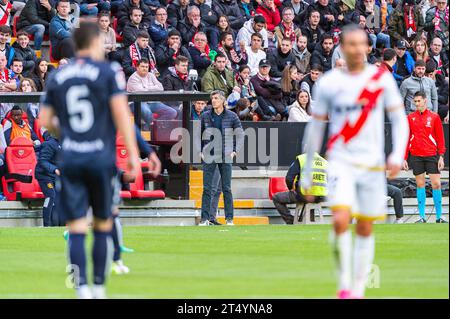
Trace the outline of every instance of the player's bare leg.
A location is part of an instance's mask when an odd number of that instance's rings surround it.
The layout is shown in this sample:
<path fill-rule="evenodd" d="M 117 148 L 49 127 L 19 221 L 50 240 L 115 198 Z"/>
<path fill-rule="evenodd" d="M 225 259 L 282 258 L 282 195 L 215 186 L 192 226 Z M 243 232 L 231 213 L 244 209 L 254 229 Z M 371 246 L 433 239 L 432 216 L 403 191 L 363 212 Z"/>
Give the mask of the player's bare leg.
<path fill-rule="evenodd" d="M 347 208 L 337 208 L 333 210 L 333 232 L 331 235 L 331 240 L 338 271 L 338 292 L 337 297 L 340 299 L 347 299 L 351 297 L 352 271 L 351 267 L 352 261 L 352 236 L 349 227 L 351 216 L 350 210 Z"/>
<path fill-rule="evenodd" d="M 91 299 L 92 296 L 88 286 L 86 270 L 85 238 L 88 231 L 88 223 L 87 218 L 79 218 L 81 219 L 73 220 L 68 222 L 69 235 L 68 244 L 68 253 L 69 263 L 73 272 L 75 286 L 77 293 L 77 297 L 80 299 Z"/>
<path fill-rule="evenodd" d="M 112 224 L 112 218 L 104 219 L 94 218 L 93 226 L 94 234 L 94 240 L 92 252 L 94 272 L 93 270 L 94 278 L 92 292 L 93 298 L 100 299 L 106 298 L 105 289 L 105 283 L 107 274 L 109 274 L 109 270 L 112 260 L 114 250 L 111 236 Z"/>
<path fill-rule="evenodd" d="M 366 220 L 358 220 L 356 227 L 356 232 L 355 243 L 353 251 L 353 275 L 352 294 L 352 298 L 364 298 L 365 288 L 374 258 L 375 246 L 375 242 L 373 234 L 373 222 Z"/>
<path fill-rule="evenodd" d="M 426 192 L 425 188 L 426 182 L 425 173 L 418 175 L 415 176 L 416 182 L 416 193 L 418 205 L 419 214 L 420 218 L 417 222 L 420 223 L 425 223 L 426 221 L 425 209 L 426 201 Z"/>

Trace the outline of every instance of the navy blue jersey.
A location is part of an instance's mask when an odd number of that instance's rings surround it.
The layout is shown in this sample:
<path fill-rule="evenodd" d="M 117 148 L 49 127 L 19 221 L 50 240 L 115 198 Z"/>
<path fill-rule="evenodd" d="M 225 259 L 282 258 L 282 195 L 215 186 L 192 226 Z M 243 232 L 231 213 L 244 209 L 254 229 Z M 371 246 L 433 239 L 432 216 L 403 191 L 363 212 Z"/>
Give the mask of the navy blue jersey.
<path fill-rule="evenodd" d="M 62 166 L 70 165 L 95 165 L 108 166 L 115 165 L 116 149 L 116 130 L 110 107 L 110 99 L 117 94 L 124 94 L 125 80 L 118 64 L 94 61 L 88 58 L 78 58 L 73 60 L 67 65 L 52 73 L 46 84 L 47 90 L 42 102 L 45 105 L 52 107 L 58 119 L 61 132 L 61 156 Z"/>

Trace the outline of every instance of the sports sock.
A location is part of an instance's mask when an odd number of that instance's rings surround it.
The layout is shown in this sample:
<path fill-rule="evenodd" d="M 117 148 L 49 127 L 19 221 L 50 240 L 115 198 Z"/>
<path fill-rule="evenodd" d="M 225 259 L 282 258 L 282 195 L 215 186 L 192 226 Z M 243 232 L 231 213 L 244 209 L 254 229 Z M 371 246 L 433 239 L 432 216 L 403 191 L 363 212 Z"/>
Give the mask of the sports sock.
<path fill-rule="evenodd" d="M 120 247 L 122 244 L 122 228 L 119 217 L 117 216 L 113 216 L 113 225 L 112 229 L 111 236 L 114 246 L 114 250 L 113 261 L 117 261 L 121 259 L 121 252 Z"/>
<path fill-rule="evenodd" d="M 419 186 L 416 190 L 417 197 L 418 203 L 419 214 L 421 218 L 425 219 L 425 211 L 426 193 L 425 188 L 419 188 Z"/>
<path fill-rule="evenodd" d="M 68 249 L 69 263 L 72 267 L 74 279 L 74 281 L 76 288 L 83 285 L 87 285 L 86 266 L 86 257 L 85 248 L 84 244 L 86 235 L 77 233 L 70 233 L 68 241 Z"/>
<path fill-rule="evenodd" d="M 433 189 L 432 193 L 433 197 L 433 200 L 436 212 L 436 220 L 440 219 L 442 215 L 442 190 L 440 189 Z"/>
<path fill-rule="evenodd" d="M 356 235 L 355 241 L 353 267 L 353 284 L 352 291 L 353 297 L 358 298 L 363 298 L 368 277 L 370 272 L 374 257 L 375 249 L 375 243 L 374 236 L 372 235 L 365 237 Z"/>
<path fill-rule="evenodd" d="M 351 233 L 348 229 L 347 231 L 343 233 L 338 235 L 333 231 L 331 234 L 331 240 L 337 266 L 338 270 L 338 290 L 350 290 L 351 286 L 351 267 L 352 245 L 352 237 Z"/>
<path fill-rule="evenodd" d="M 92 253 L 93 257 L 94 275 L 94 285 L 103 285 L 105 282 L 107 273 L 109 272 L 109 268 L 112 260 L 113 249 L 113 245 L 111 237 L 109 232 L 102 232 L 94 231 L 94 240 Z"/>

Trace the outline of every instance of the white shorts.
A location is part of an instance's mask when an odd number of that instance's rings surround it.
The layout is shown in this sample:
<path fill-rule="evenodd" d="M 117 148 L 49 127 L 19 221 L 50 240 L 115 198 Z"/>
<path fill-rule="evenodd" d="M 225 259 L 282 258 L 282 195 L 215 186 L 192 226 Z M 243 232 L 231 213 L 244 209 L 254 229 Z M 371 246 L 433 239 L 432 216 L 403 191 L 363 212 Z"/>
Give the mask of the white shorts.
<path fill-rule="evenodd" d="M 382 220 L 386 218 L 387 209 L 386 192 L 387 194 L 386 177 L 384 169 L 379 169 L 375 170 L 356 166 L 346 163 L 334 161 L 328 163 L 328 202 L 331 209 L 346 208 L 350 210 L 353 217 L 363 220 Z"/>

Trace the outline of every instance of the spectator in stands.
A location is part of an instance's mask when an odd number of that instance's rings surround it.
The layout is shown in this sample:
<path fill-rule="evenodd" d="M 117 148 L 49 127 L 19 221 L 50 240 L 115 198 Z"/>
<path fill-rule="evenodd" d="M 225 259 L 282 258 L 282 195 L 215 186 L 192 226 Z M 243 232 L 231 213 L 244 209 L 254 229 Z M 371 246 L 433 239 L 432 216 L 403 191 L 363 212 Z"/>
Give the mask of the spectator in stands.
<path fill-rule="evenodd" d="M 242 15 L 246 21 L 248 21 L 256 15 L 256 11 L 251 0 L 241 0 L 237 1 Z"/>
<path fill-rule="evenodd" d="M 448 82 L 442 74 L 437 74 L 435 64 L 431 61 L 426 62 L 426 76 L 433 80 L 435 84 L 437 89 L 438 101 L 438 114 L 443 122 L 448 113 L 449 107 L 449 86 Z"/>
<path fill-rule="evenodd" d="M 286 107 L 282 100 L 283 94 L 282 96 L 281 85 L 273 79 L 270 75 L 271 64 L 268 59 L 265 59 L 260 61 L 258 73 L 254 76 L 250 80 L 253 86 L 258 97 L 258 102 L 259 106 L 265 110 L 267 108 L 271 110 L 272 115 L 276 115 L 279 120 L 288 115 Z M 263 113 L 267 114 L 266 111 Z"/>
<path fill-rule="evenodd" d="M 6 67 L 10 66 L 15 55 L 15 50 L 13 46 L 12 48 L 8 42 L 12 32 L 10 27 L 6 25 L 0 25 L 0 54 L 4 55 L 6 58 Z"/>
<path fill-rule="evenodd" d="M 270 61 L 271 67 L 270 72 L 270 76 L 276 79 L 280 79 L 284 70 L 286 65 L 295 64 L 295 56 L 292 49 L 292 43 L 290 38 L 283 38 L 279 44 L 278 48 L 273 50 L 267 55 L 267 59 Z"/>
<path fill-rule="evenodd" d="M 257 102 L 255 101 L 251 102 L 249 99 L 245 98 L 240 98 L 237 102 L 234 110 L 238 116 L 241 121 L 258 121 L 258 116 L 254 111 L 254 106 L 255 108 Z"/>
<path fill-rule="evenodd" d="M 236 70 L 240 67 L 238 66 L 247 64 L 248 59 L 245 44 L 243 40 L 239 45 L 240 49 L 238 53 L 234 46 L 233 32 L 223 32 L 220 37 L 220 41 L 217 52 L 219 52 L 225 55 L 227 59 L 226 63 L 226 67 L 230 70 Z"/>
<path fill-rule="evenodd" d="M 25 31 L 19 31 L 17 34 L 17 41 L 11 46 L 14 48 L 14 52 L 15 56 L 23 61 L 23 74 L 26 74 L 32 71 L 34 68 L 37 58 L 34 51 L 29 44 L 30 41 L 28 35 Z"/>
<path fill-rule="evenodd" d="M 23 79 L 23 62 L 22 60 L 18 58 L 14 58 L 11 67 L 11 78 L 15 80 L 16 82 L 16 89 L 19 88 L 20 81 Z"/>
<path fill-rule="evenodd" d="M 110 27 L 111 22 L 109 13 L 103 12 L 99 14 L 98 22 L 100 30 L 103 40 L 105 52 L 106 55 L 109 60 L 121 60 L 121 55 L 117 50 L 117 46 L 116 37 L 114 29 Z M 119 57 L 117 59 L 115 57 Z"/>
<path fill-rule="evenodd" d="M 145 58 L 149 61 L 149 70 L 158 77 L 160 73 L 157 68 L 156 60 L 155 55 L 153 49 L 149 45 L 150 36 L 147 31 L 140 31 L 137 36 L 136 42 L 131 45 L 128 49 L 125 49 L 124 54 L 122 65 L 125 73 L 127 77 L 131 76 L 136 70 L 137 63 L 140 59 Z"/>
<path fill-rule="evenodd" d="M 305 90 L 299 90 L 296 95 L 296 99 L 294 103 L 288 107 L 289 115 L 288 122 L 306 122 L 310 121 L 311 117 L 311 101 L 309 93 Z"/>
<path fill-rule="evenodd" d="M 297 40 L 301 35 L 301 31 L 299 27 L 294 23 L 294 9 L 291 7 L 284 7 L 282 11 L 282 20 L 279 25 L 275 27 L 274 31 L 277 41 L 277 43 L 281 43 L 284 38 L 287 38 L 291 40 L 292 47 L 296 47 Z"/>
<path fill-rule="evenodd" d="M 203 32 L 198 32 L 194 37 L 194 42 L 190 44 L 188 50 L 193 62 L 193 68 L 197 71 L 200 78 L 202 78 L 207 69 L 212 63 L 211 50 L 208 44 L 206 34 Z"/>
<path fill-rule="evenodd" d="M 167 9 L 168 17 L 168 23 L 174 28 L 178 29 L 178 22 L 182 21 L 183 20 L 187 17 L 187 11 L 189 4 L 190 0 L 177 0 L 179 1 L 174 1 L 168 5 Z"/>
<path fill-rule="evenodd" d="M 42 53 L 40 52 L 44 36 L 44 34 L 48 34 L 51 19 L 56 15 L 56 10 L 52 6 L 53 3 L 50 3 L 49 0 L 28 0 L 25 6 L 22 11 L 19 19 L 17 23 L 17 29 L 21 31 L 25 31 L 29 34 L 34 35 L 34 48 L 37 52 L 36 53 L 37 57 L 40 58 Z"/>
<path fill-rule="evenodd" d="M 99 12 L 98 7 L 98 3 L 97 3 L 93 1 L 81 0 L 77 0 L 80 2 L 79 7 L 79 15 L 88 16 L 97 16 L 98 12 Z"/>
<path fill-rule="evenodd" d="M 0 93 L 3 92 L 12 92 L 16 90 L 17 88 L 16 80 L 13 77 L 13 72 L 10 71 L 6 66 L 7 61 L 5 56 L 1 52 L 0 54 Z"/>
<path fill-rule="evenodd" d="M 127 84 L 127 92 L 160 92 L 164 91 L 163 85 L 159 82 L 154 74 L 149 71 L 149 61 L 144 58 L 138 61 L 137 66 L 137 70 L 129 77 Z M 155 112 L 158 116 L 158 120 L 174 120 L 177 116 L 177 111 L 174 109 L 160 102 L 142 102 L 141 107 L 142 117 L 146 125 L 144 129 L 148 130 L 153 120 L 153 115 Z"/>
<path fill-rule="evenodd" d="M 120 33 L 124 27 L 130 20 L 131 9 L 134 7 L 140 8 L 143 14 L 142 22 L 148 26 L 150 26 L 152 17 L 151 11 L 149 7 L 145 4 L 143 0 L 124 0 L 122 5 L 117 13 L 118 23 L 117 31 Z"/>
<path fill-rule="evenodd" d="M 181 41 L 181 35 L 179 31 L 174 29 L 169 32 L 167 42 L 158 45 L 155 50 L 155 55 L 157 64 L 162 78 L 168 73 L 168 68 L 174 66 L 176 58 L 180 55 L 188 58 L 189 62 L 189 69 L 193 69 L 193 62 L 190 53 L 186 47 L 182 46 Z"/>
<path fill-rule="evenodd" d="M 74 23 L 74 17 L 70 13 L 70 4 L 69 0 L 59 0 L 57 6 L 57 13 L 52 19 L 50 23 L 49 30 L 50 39 L 52 47 L 52 56 L 55 60 L 59 60 L 63 58 L 72 58 L 75 54 L 75 50 L 74 43 L 71 36 L 71 33 L 75 26 Z"/>
<path fill-rule="evenodd" d="M 194 6 L 190 6 L 187 10 L 187 14 L 186 18 L 178 22 L 177 29 L 180 31 L 182 39 L 182 44 L 187 45 L 192 42 L 195 34 L 199 32 L 206 32 L 206 28 L 201 19 L 200 11 L 198 7 Z"/>
<path fill-rule="evenodd" d="M 136 41 L 138 33 L 143 31 L 147 31 L 148 25 L 142 22 L 142 18 L 143 14 L 141 9 L 136 7 L 132 7 L 130 13 L 130 20 L 123 28 L 122 34 L 123 40 L 123 47 L 127 48 Z M 150 47 L 152 44 L 149 39 Z"/>
<path fill-rule="evenodd" d="M 203 76 L 201 81 L 202 91 L 209 93 L 219 90 L 223 92 L 226 97 L 234 91 L 240 93 L 239 87 L 235 77 L 233 71 L 229 70 L 226 66 L 227 57 L 222 53 L 218 53 L 213 64 L 208 68 L 206 72 Z"/>
<path fill-rule="evenodd" d="M 431 42 L 429 55 L 435 63 L 437 72 L 435 73 L 442 74 L 447 78 L 449 74 L 448 74 L 447 70 L 449 66 L 449 58 L 447 54 L 442 49 L 442 41 L 439 37 L 435 37 Z"/>
<path fill-rule="evenodd" d="M 336 25 L 336 21 L 338 16 L 338 12 L 331 2 L 328 0 L 319 0 L 307 7 L 307 15 L 310 16 L 311 12 L 315 11 L 319 12 L 320 20 L 319 24 L 324 32 L 330 32 L 335 25 Z"/>
<path fill-rule="evenodd" d="M 54 210 L 56 194 L 55 189 L 55 185 L 56 177 L 61 175 L 57 162 L 57 157 L 61 147 L 58 140 L 47 131 L 44 134 L 44 141 L 41 146 L 35 170 L 35 176 L 43 193 L 44 193 L 45 199 L 43 207 L 43 227 L 55 226 L 59 226 L 58 224 L 54 225 L 52 221 L 58 222 L 58 218 L 52 215 L 57 212 Z"/>
<path fill-rule="evenodd" d="M 256 10 L 257 13 L 263 15 L 266 21 L 267 29 L 269 31 L 274 33 L 275 27 L 279 25 L 281 21 L 280 13 L 274 2 L 274 0 L 262 0 L 262 2 L 258 7 Z"/>
<path fill-rule="evenodd" d="M 402 224 L 403 222 L 404 211 L 403 208 L 403 195 L 401 189 L 393 185 L 389 184 L 389 180 L 387 186 L 387 196 L 393 199 L 394 209 L 396 217 L 395 224 Z"/>
<path fill-rule="evenodd" d="M 216 12 L 218 16 L 224 15 L 228 17 L 231 28 L 237 32 L 243 25 L 245 21 L 245 17 L 243 16 L 239 7 L 236 0 L 212 0 L 212 10 Z"/>
<path fill-rule="evenodd" d="M 312 102 L 313 102 L 315 98 L 313 88 L 315 84 L 320 77 L 323 73 L 323 69 L 321 65 L 319 64 L 312 64 L 310 73 L 305 76 L 302 80 L 301 84 L 300 85 L 300 89 L 304 90 L 309 93 Z"/>
<path fill-rule="evenodd" d="M 360 16 L 364 16 L 365 22 L 365 30 L 369 35 L 373 42 L 374 50 L 378 47 L 389 48 L 391 47 L 390 36 L 386 33 L 382 32 L 380 23 L 381 19 L 380 8 L 375 4 L 375 0 L 364 0 L 363 5 L 365 9 L 364 13 Z M 381 46 L 379 45 L 381 42 Z"/>
<path fill-rule="evenodd" d="M 236 32 L 231 28 L 228 17 L 224 15 L 222 15 L 218 17 L 216 25 L 213 27 L 209 33 L 210 35 L 210 41 L 211 47 L 216 51 L 219 45 L 221 35 L 226 32 L 233 34 L 233 38 L 236 38 Z"/>
<path fill-rule="evenodd" d="M 268 35 L 266 27 L 266 21 L 263 15 L 257 15 L 250 20 L 245 22 L 243 26 L 239 31 L 236 38 L 236 47 L 239 47 L 239 42 L 240 44 L 243 40 L 247 46 L 251 44 L 251 36 L 255 33 L 260 33 L 263 39 L 262 45 L 264 49 L 268 49 Z"/>
<path fill-rule="evenodd" d="M 32 103 L 28 102 L 30 103 L 24 103 L 24 105 L 19 105 L 22 109 L 26 110 L 27 117 L 31 128 L 34 130 L 34 122 L 35 120 L 38 116 L 40 109 L 40 104 L 38 103 Z M 18 91 L 21 92 L 31 93 L 32 92 L 36 92 L 36 86 L 33 80 L 29 78 L 23 78 L 20 82 L 18 87 Z"/>
<path fill-rule="evenodd" d="M 34 82 L 36 86 L 38 92 L 44 91 L 45 87 L 45 82 L 47 79 L 49 72 L 49 67 L 48 62 L 44 59 L 39 58 L 41 59 L 37 59 L 37 61 L 35 67 L 29 76 Z"/>
<path fill-rule="evenodd" d="M 332 68 L 332 58 L 334 47 L 333 41 L 333 37 L 329 34 L 325 34 L 322 38 L 320 45 L 316 46 L 316 48 L 313 53 L 311 59 L 311 64 L 321 65 L 324 73 Z"/>
<path fill-rule="evenodd" d="M 383 59 L 382 66 L 386 68 L 387 68 L 390 73 L 393 73 L 394 71 L 393 67 L 394 67 L 397 61 L 397 54 L 395 50 L 393 49 L 385 49 L 383 52 Z"/>
<path fill-rule="evenodd" d="M 215 26 L 218 20 L 218 14 L 214 11 L 212 10 L 211 5 L 211 0 L 208 4 L 203 0 L 193 0 L 192 2 L 191 0 L 191 5 L 198 7 L 201 13 L 201 16 L 202 20 L 206 27 L 208 32 L 213 29 L 215 29 Z"/>
<path fill-rule="evenodd" d="M 283 12 L 285 8 L 293 8 L 294 18 L 293 22 L 298 26 L 302 26 L 304 21 L 306 17 L 306 10 L 309 5 L 310 4 L 308 3 L 313 1 L 297 0 L 286 0 L 282 2 L 282 6 L 281 11 Z"/>
<path fill-rule="evenodd" d="M 307 48 L 308 44 L 307 41 L 307 37 L 303 35 L 301 35 L 297 40 L 297 45 L 293 48 L 293 52 L 295 59 L 295 65 L 297 66 L 299 75 L 299 80 L 302 80 L 305 74 L 309 73 L 310 69 L 311 54 L 308 50 Z"/>
<path fill-rule="evenodd" d="M 439 37 L 443 43 L 443 50 L 448 52 L 449 48 L 449 10 L 447 0 L 437 0 L 436 5 L 428 10 L 426 14 L 424 29 L 428 33 L 428 37 L 430 40 L 436 37 Z"/>
<path fill-rule="evenodd" d="M 410 76 L 414 68 L 414 64 L 415 64 L 414 60 L 411 55 L 407 50 L 406 41 L 400 40 L 395 44 L 394 49 L 397 55 L 397 59 L 396 63 L 393 68 L 394 72 L 393 75 L 399 85 L 402 83 L 405 78 Z"/>
<path fill-rule="evenodd" d="M 427 62 L 429 59 L 428 47 L 427 42 L 423 39 L 419 39 L 413 42 L 412 51 L 411 53 L 414 60 L 414 61 L 421 60 Z"/>
<path fill-rule="evenodd" d="M 0 0 L 0 25 L 9 25 L 9 22 L 12 9 L 13 8 L 11 3 L 7 0 Z"/>
<path fill-rule="evenodd" d="M 35 133 L 31 128 L 27 122 L 22 119 L 23 111 L 18 105 L 14 105 L 11 111 L 11 120 L 6 121 L 3 127 L 3 130 L 6 143 L 8 146 L 16 137 L 25 137 L 29 139 L 35 146 L 39 146 L 41 144 L 39 139 Z"/>
<path fill-rule="evenodd" d="M 167 40 L 169 31 L 172 29 L 168 24 L 167 21 L 168 16 L 166 8 L 160 6 L 155 13 L 155 20 L 150 26 L 148 31 L 153 42 L 155 46 L 165 42 Z"/>
<path fill-rule="evenodd" d="M 251 45 L 246 48 L 247 60 L 247 64 L 250 69 L 250 75 L 253 76 L 257 74 L 259 69 L 259 62 L 264 59 L 266 59 L 266 53 L 263 49 L 262 47 L 263 39 L 262 35 L 258 33 L 254 33 L 251 37 Z"/>
<path fill-rule="evenodd" d="M 312 54 L 316 46 L 320 41 L 321 38 L 324 33 L 323 29 L 319 26 L 321 16 L 318 10 L 312 9 L 307 11 L 309 11 L 308 21 L 301 27 L 302 34 L 306 36 L 308 40 L 308 51 Z M 307 7 L 311 9 L 311 6 Z"/>
<path fill-rule="evenodd" d="M 400 0 L 396 8 L 390 16 L 389 19 L 389 26 L 388 28 L 391 41 L 397 42 L 403 40 L 407 48 L 411 47 L 412 41 L 422 37 L 424 26 L 424 19 L 420 11 L 420 7 L 415 4 L 415 0 Z"/>
<path fill-rule="evenodd" d="M 170 91 L 180 91 L 178 90 L 191 91 L 193 88 L 193 81 L 189 77 L 188 71 L 189 65 L 189 58 L 180 55 L 175 59 L 175 63 L 174 67 L 169 67 L 168 70 L 169 71 L 163 79 L 162 83 L 165 91 Z"/>
<path fill-rule="evenodd" d="M 338 15 L 336 21 L 336 26 L 340 29 L 342 29 L 345 25 L 354 24 L 358 24 L 360 20 L 359 17 L 360 16 L 359 12 L 355 10 L 355 6 L 356 0 L 342 0 L 336 8 L 337 12 L 338 10 Z M 373 0 L 368 0 L 371 1 L 375 1 Z"/>
<path fill-rule="evenodd" d="M 426 96 L 427 104 L 427 108 L 433 112 L 437 113 L 438 109 L 438 99 L 436 86 L 434 82 L 431 78 L 425 77 L 426 65 L 423 60 L 420 60 L 415 63 L 414 70 L 411 76 L 405 79 L 402 83 L 400 87 L 400 92 L 404 100 L 406 113 L 409 114 L 415 111 L 414 96 L 415 92 L 423 92 Z"/>
<path fill-rule="evenodd" d="M 207 101 L 197 100 L 199 101 L 195 101 L 192 107 L 191 112 L 191 120 L 201 120 L 201 118 L 202 114 L 206 111 Z"/>
<path fill-rule="evenodd" d="M 281 83 L 281 87 L 283 95 L 283 100 L 285 105 L 289 105 L 293 104 L 296 100 L 297 94 L 300 88 L 298 70 L 295 64 L 286 65 L 282 73 Z"/>
<path fill-rule="evenodd" d="M 294 224 L 294 217 L 287 208 L 287 204 L 308 203 L 305 197 L 306 193 L 300 186 L 299 182 L 303 174 L 302 170 L 304 166 L 306 158 L 306 154 L 303 154 L 296 157 L 296 158 L 289 168 L 285 178 L 288 191 L 274 194 L 273 198 L 273 202 L 277 210 L 287 225 L 288 224 Z M 312 168 L 313 174 L 314 185 L 309 192 L 316 195 L 315 202 L 321 202 L 325 201 L 325 197 L 327 194 L 326 182 L 327 176 L 323 168 L 327 166 L 327 161 L 316 153 L 314 156 L 314 167 Z"/>
<path fill-rule="evenodd" d="M 244 140 L 244 136 L 241 123 L 237 115 L 225 107 L 226 99 L 222 91 L 212 91 L 211 98 L 212 110 L 206 111 L 201 118 L 201 136 L 210 136 L 209 140 L 201 140 L 201 145 L 200 156 L 203 160 L 203 187 L 201 221 L 200 225 L 205 226 L 209 225 L 215 221 L 215 214 L 211 211 L 212 203 L 214 173 L 218 169 L 220 176 L 222 192 L 224 196 L 225 210 L 225 216 L 227 225 L 233 225 L 233 219 L 234 215 L 233 208 L 233 198 L 231 190 L 232 166 L 232 162 L 241 148 Z M 218 143 L 214 139 L 213 129 L 224 132 L 220 146 L 220 151 L 215 148 L 213 154 L 207 150 L 211 147 L 210 143 Z M 232 142 L 236 138 L 235 142 L 227 143 L 231 138 Z M 226 60 L 222 57 L 224 64 Z"/>
<path fill-rule="evenodd" d="M 239 74 L 237 80 L 241 92 L 240 95 L 241 99 L 246 99 L 249 103 L 241 101 L 241 105 L 245 105 L 247 109 L 251 106 L 251 113 L 257 114 L 257 120 L 260 121 L 281 120 L 281 117 L 278 113 L 278 117 L 276 118 L 273 111 L 269 108 L 262 98 L 258 97 L 254 88 L 250 80 L 250 68 L 246 65 L 242 65 L 239 69 Z M 242 115 L 248 116 L 247 111 Z M 238 105 L 236 109 L 239 109 Z M 254 118 L 250 119 L 254 121 Z"/>

